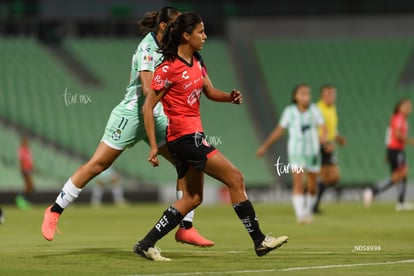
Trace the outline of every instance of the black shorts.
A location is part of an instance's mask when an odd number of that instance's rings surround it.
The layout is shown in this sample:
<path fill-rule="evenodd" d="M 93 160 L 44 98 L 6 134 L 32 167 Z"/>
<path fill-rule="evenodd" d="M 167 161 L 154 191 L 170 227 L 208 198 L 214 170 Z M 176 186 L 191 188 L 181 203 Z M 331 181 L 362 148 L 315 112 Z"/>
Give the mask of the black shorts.
<path fill-rule="evenodd" d="M 391 172 L 394 172 L 400 169 L 406 165 L 406 156 L 404 151 L 403 150 L 387 149 L 387 160 L 390 166 Z"/>
<path fill-rule="evenodd" d="M 336 165 L 337 161 L 334 152 L 326 152 L 323 146 L 321 146 L 321 164 L 322 166 L 327 165 Z"/>
<path fill-rule="evenodd" d="M 205 138 L 204 133 L 200 132 L 183 136 L 173 141 L 167 143 L 168 148 L 172 155 L 175 160 L 175 165 L 177 173 L 179 179 L 183 177 L 187 172 L 190 166 L 194 167 L 197 171 L 201 172 L 203 171 L 208 158 L 218 152 L 218 150 L 207 142 Z"/>

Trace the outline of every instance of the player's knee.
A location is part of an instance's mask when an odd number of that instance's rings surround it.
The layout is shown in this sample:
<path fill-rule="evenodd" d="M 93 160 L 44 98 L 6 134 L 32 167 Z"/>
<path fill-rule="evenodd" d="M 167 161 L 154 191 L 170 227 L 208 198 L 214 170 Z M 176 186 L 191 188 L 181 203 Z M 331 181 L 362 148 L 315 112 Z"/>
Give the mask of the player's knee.
<path fill-rule="evenodd" d="M 90 161 L 88 165 L 89 169 L 93 174 L 97 175 L 109 168 L 110 164 L 110 163 L 102 161 Z"/>
<path fill-rule="evenodd" d="M 406 177 L 408 173 L 408 166 L 404 166 L 404 168 L 402 174 L 402 178 Z"/>
<path fill-rule="evenodd" d="M 230 178 L 229 183 L 228 182 L 230 188 L 235 188 L 233 189 L 241 190 L 245 188 L 244 183 L 244 177 L 242 173 L 237 169 L 232 170 L 234 171 L 229 172 L 230 175 L 229 180 Z"/>
<path fill-rule="evenodd" d="M 191 209 L 193 209 L 197 207 L 201 204 L 203 199 L 202 196 L 203 195 L 196 194 L 194 195 L 188 196 L 185 198 L 189 205 L 191 205 Z"/>
<path fill-rule="evenodd" d="M 312 195 L 315 195 L 316 193 L 316 187 L 307 187 L 307 192 Z"/>

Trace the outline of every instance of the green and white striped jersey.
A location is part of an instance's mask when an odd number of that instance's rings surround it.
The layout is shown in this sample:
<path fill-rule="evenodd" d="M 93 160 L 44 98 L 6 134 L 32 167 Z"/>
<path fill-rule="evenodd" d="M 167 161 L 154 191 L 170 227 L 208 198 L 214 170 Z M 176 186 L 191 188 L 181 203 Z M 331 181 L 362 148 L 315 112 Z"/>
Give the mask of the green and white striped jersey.
<path fill-rule="evenodd" d="M 320 147 L 318 133 L 318 127 L 324 124 L 324 121 L 319 109 L 312 103 L 306 111 L 302 112 L 298 109 L 296 104 L 288 105 L 283 112 L 279 124 L 282 128 L 287 129 L 289 134 L 288 145 L 288 154 L 298 156 L 309 156 L 319 154 Z"/>
<path fill-rule="evenodd" d="M 159 47 L 154 32 L 149 32 L 143 39 L 139 44 L 132 58 L 131 73 L 130 82 L 126 89 L 127 91 L 121 104 L 128 110 L 132 111 L 138 109 L 140 115 L 145 98 L 142 92 L 142 86 L 140 78 L 140 71 L 149 71 L 154 72 L 156 67 L 162 62 L 162 54 L 158 52 Z M 154 116 L 159 116 L 163 115 L 163 111 L 161 103 L 158 103 L 154 108 Z"/>

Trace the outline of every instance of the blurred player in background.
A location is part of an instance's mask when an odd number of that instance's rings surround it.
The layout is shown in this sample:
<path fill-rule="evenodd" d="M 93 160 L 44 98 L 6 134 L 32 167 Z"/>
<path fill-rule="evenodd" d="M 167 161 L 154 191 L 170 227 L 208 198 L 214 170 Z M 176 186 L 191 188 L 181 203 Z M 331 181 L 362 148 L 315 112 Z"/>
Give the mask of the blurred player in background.
<path fill-rule="evenodd" d="M 159 166 L 157 141 L 155 133 L 153 113 L 151 111 L 161 100 L 169 121 L 167 132 L 167 144 L 176 161 L 176 169 L 179 181 L 183 184 L 183 197 L 175 202 L 165 210 L 161 217 L 143 239 L 134 246 L 134 252 L 143 257 L 157 261 L 167 261 L 171 260 L 162 256 L 155 244 L 179 224 L 183 217 L 202 202 L 203 194 L 204 177 L 205 173 L 218 180 L 228 186 L 233 207 L 253 241 L 257 256 L 262 256 L 283 245 L 289 237 L 284 236 L 276 238 L 262 233 L 252 204 L 247 198 L 243 176 L 239 170 L 222 154 L 205 140 L 200 113 L 200 98 L 202 92 L 212 101 L 241 104 L 242 97 L 239 91 L 234 90 L 228 94 L 214 87 L 208 76 L 206 67 L 198 51 L 202 50 L 204 42 L 207 38 L 201 17 L 197 13 L 187 12 L 181 14 L 173 24 L 169 25 L 162 40 L 161 50 L 164 56 L 164 62 L 155 70 L 152 86 L 155 91 L 148 95 L 143 108 L 146 129 L 151 147 L 148 160 L 153 166 Z"/>
<path fill-rule="evenodd" d="M 4 212 L 0 206 L 0 224 L 3 224 L 5 221 L 5 216 Z"/>
<path fill-rule="evenodd" d="M 338 133 L 338 118 L 336 108 L 336 95 L 337 91 L 335 86 L 329 85 L 322 85 L 320 93 L 320 99 L 317 105 L 322 114 L 326 126 L 327 134 L 327 139 L 326 143 L 321 145 L 321 163 L 322 165 L 320 175 L 320 179 L 318 182 L 318 193 L 316 202 L 313 208 L 313 213 L 320 213 L 319 206 L 322 196 L 326 188 L 330 186 L 334 186 L 339 180 L 340 176 L 340 172 L 337 164 L 337 160 L 335 154 L 335 142 L 342 146 L 346 144 L 345 138 Z M 320 131 L 324 131 L 321 128 Z"/>
<path fill-rule="evenodd" d="M 104 192 L 105 185 L 110 185 L 112 192 L 113 201 L 116 206 L 124 206 L 126 203 L 124 196 L 123 188 L 120 182 L 120 175 L 111 167 L 110 167 L 104 171 L 97 176 L 96 177 L 96 181 L 97 183 L 93 186 L 92 190 L 91 199 L 91 204 L 96 207 L 101 205 Z"/>
<path fill-rule="evenodd" d="M 396 206 L 396 211 L 408 210 L 412 210 L 413 208 L 412 204 L 405 202 L 405 197 L 407 185 L 408 168 L 404 149 L 406 144 L 414 145 L 414 138 L 408 138 L 408 123 L 407 118 L 412 110 L 412 105 L 411 100 L 407 98 L 404 98 L 396 103 L 389 125 L 386 136 L 387 154 L 387 162 L 389 163 L 391 171 L 391 177 L 381 184 L 371 189 L 366 189 L 363 196 L 364 202 L 367 207 L 371 205 L 374 198 L 394 185 L 396 185 L 398 189 L 398 202 Z"/>
<path fill-rule="evenodd" d="M 20 144 L 17 153 L 19 161 L 20 166 L 20 170 L 24 181 L 25 186 L 24 191 L 24 196 L 19 194 L 16 198 L 16 203 L 19 208 L 24 209 L 30 208 L 31 204 L 27 201 L 30 197 L 34 190 L 34 186 L 32 176 L 34 166 L 33 165 L 33 156 L 30 148 L 29 141 L 29 137 L 26 135 L 22 135 Z"/>
<path fill-rule="evenodd" d="M 90 180 L 109 167 L 124 150 L 142 140 L 148 143 L 142 116 L 142 106 L 147 95 L 152 92 L 151 84 L 155 68 L 161 63 L 162 55 L 158 52 L 160 40 L 167 24 L 173 21 L 180 13 L 176 8 L 164 7 L 160 11 L 147 13 L 145 17 L 139 22 L 140 28 L 146 35 L 139 44 L 132 58 L 131 78 L 124 98 L 112 111 L 106 127 L 105 132 L 99 145 L 91 159 L 77 170 L 64 185 L 54 204 L 46 209 L 42 226 L 42 234 L 46 240 L 53 240 L 59 218 L 65 208 L 75 200 Z M 206 239 L 198 233 L 192 224 L 194 213 L 192 210 L 182 221 L 176 235 L 177 241 L 203 247 L 213 246 L 214 242 Z M 153 110 L 156 123 L 156 132 L 160 154 L 173 164 L 174 162 L 167 147 L 165 138 L 167 125 L 167 119 L 163 111 L 162 104 L 157 104 Z M 177 197 L 182 196 L 182 188 L 177 186 Z"/>
<path fill-rule="evenodd" d="M 297 222 L 301 224 L 312 222 L 312 211 L 316 201 L 316 187 L 317 177 L 320 171 L 320 144 L 325 144 L 326 140 L 326 130 L 322 116 L 318 108 L 311 101 L 311 90 L 308 84 L 299 84 L 294 89 L 292 95 L 292 104 L 288 106 L 284 109 L 279 123 L 270 135 L 258 149 L 257 154 L 258 157 L 263 156 L 270 146 L 282 137 L 287 128 L 289 133 L 288 148 L 289 171 L 285 173 L 291 173 L 293 180 L 293 192 L 292 201 L 296 216 Z M 304 195 L 304 178 L 307 177 L 307 183 L 306 187 L 307 195 Z M 324 130 L 318 136 L 318 129 L 320 127 Z"/>

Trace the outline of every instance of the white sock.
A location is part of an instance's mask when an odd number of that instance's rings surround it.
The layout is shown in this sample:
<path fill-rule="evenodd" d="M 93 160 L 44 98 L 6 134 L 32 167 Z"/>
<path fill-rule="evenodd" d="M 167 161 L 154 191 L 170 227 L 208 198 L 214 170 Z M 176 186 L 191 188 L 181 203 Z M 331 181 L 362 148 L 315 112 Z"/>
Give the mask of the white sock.
<path fill-rule="evenodd" d="M 123 188 L 121 184 L 113 184 L 112 187 L 112 191 L 113 199 L 115 203 L 122 203 L 124 200 L 124 195 Z"/>
<path fill-rule="evenodd" d="M 194 210 L 191 210 L 191 211 L 187 213 L 187 214 L 183 219 L 184 221 L 193 222 L 194 214 L 195 214 Z M 181 191 L 177 191 L 176 193 L 177 199 L 181 199 L 183 195 L 183 192 Z"/>
<path fill-rule="evenodd" d="M 297 219 L 301 219 L 304 217 L 305 213 L 305 199 L 304 195 L 293 195 L 292 198 L 292 203 L 295 211 L 296 217 Z"/>
<path fill-rule="evenodd" d="M 313 208 L 315 204 L 317 199 L 316 195 L 307 194 L 306 196 L 305 213 L 306 216 L 312 216 L 313 212 Z"/>
<path fill-rule="evenodd" d="M 100 205 L 101 204 L 104 191 L 103 187 L 101 185 L 97 184 L 92 188 L 91 203 L 91 204 L 98 205 Z"/>
<path fill-rule="evenodd" d="M 79 195 L 82 190 L 82 189 L 77 188 L 73 183 L 70 177 L 69 180 L 66 182 L 58 196 L 55 202 L 62 208 L 64 209 L 70 204 L 75 201 L 75 200 Z"/>

